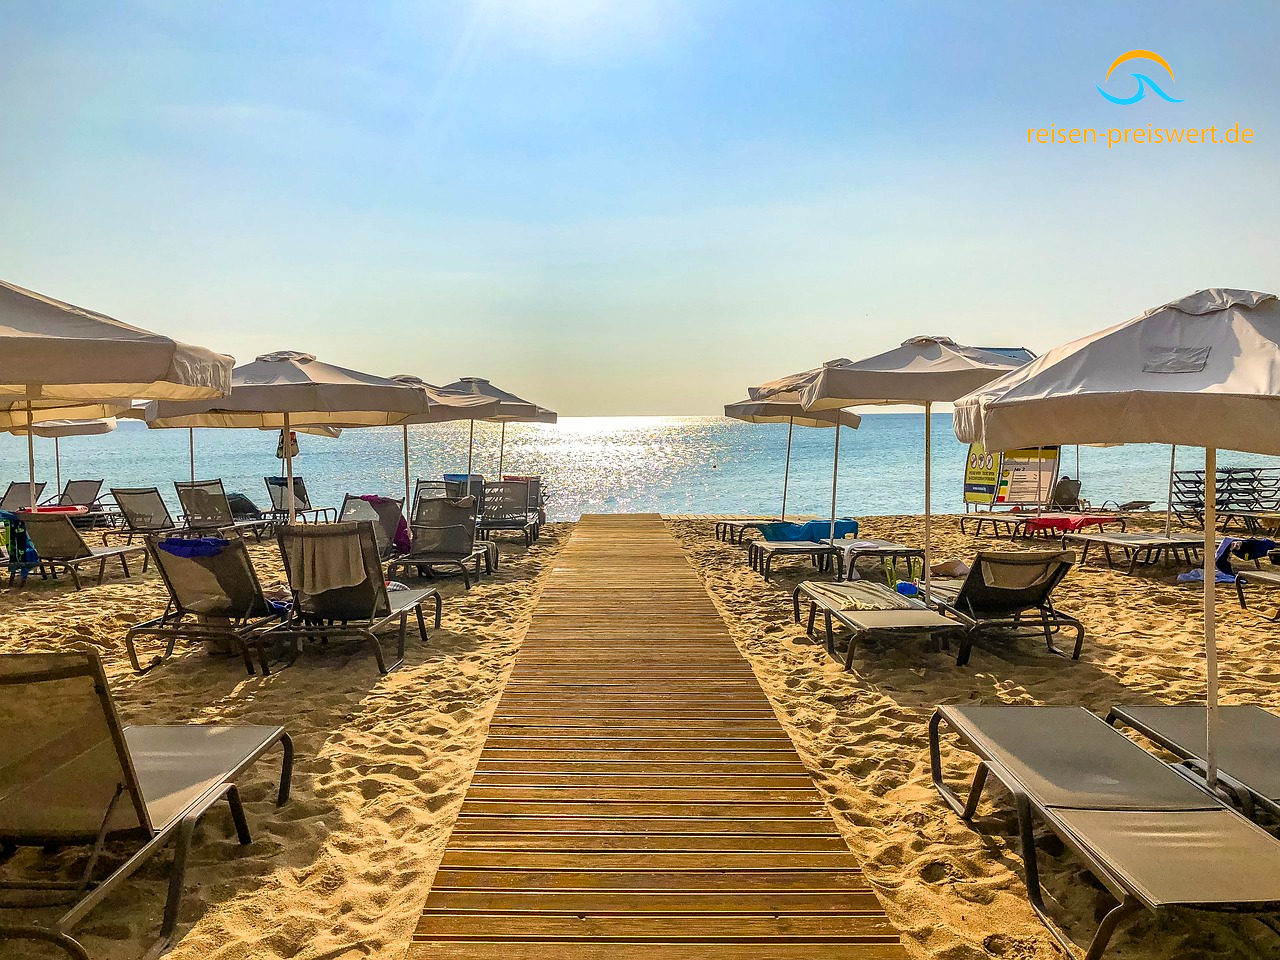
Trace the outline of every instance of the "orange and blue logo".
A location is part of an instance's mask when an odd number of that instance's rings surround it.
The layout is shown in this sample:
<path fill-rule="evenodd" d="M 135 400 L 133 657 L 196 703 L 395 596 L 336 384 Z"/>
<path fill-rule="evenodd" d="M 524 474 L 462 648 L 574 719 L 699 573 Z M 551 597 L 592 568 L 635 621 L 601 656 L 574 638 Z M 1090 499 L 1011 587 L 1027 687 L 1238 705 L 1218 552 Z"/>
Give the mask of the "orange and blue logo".
<path fill-rule="evenodd" d="M 1138 90 L 1131 97 L 1117 97 L 1105 91 L 1101 85 L 1095 85 L 1101 95 L 1110 102 L 1119 105 L 1132 105 L 1144 99 L 1149 90 L 1164 100 L 1171 103 L 1181 103 L 1182 99 L 1171 97 L 1154 81 L 1147 75 L 1140 73 L 1129 74 L 1138 81 Z M 1133 49 L 1117 57 L 1107 70 L 1105 79 L 1109 80 L 1113 72 L 1122 64 L 1132 60 L 1148 60 L 1161 65 L 1168 74 L 1171 81 L 1175 79 L 1171 67 L 1163 57 L 1152 51 L 1140 49 Z"/>

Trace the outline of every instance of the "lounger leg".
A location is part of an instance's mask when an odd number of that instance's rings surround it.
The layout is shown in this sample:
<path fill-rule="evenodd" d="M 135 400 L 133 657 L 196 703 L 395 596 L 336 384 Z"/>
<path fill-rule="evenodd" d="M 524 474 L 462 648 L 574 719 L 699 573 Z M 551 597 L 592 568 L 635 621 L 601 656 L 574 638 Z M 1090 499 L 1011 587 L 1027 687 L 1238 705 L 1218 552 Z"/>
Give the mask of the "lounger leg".
<path fill-rule="evenodd" d="M 962 802 L 958 796 L 945 782 L 943 777 L 940 756 L 940 726 L 943 720 L 942 713 L 935 712 L 930 721 L 928 730 L 931 774 L 932 782 L 946 804 L 966 822 L 971 820 L 976 811 L 987 778 L 988 768 L 985 761 L 981 762 L 975 774 L 967 799 Z"/>
<path fill-rule="evenodd" d="M 812 638 L 816 618 L 817 608 L 816 602 L 810 603 L 810 606 L 806 631 L 808 636 Z"/>
<path fill-rule="evenodd" d="M 437 630 L 441 628 L 442 612 L 442 596 L 437 592 L 434 596 L 435 610 L 435 627 Z"/>
<path fill-rule="evenodd" d="M 428 642 L 430 638 L 427 630 L 421 604 L 419 604 L 415 609 L 417 622 L 419 627 L 420 637 L 424 643 Z"/>
<path fill-rule="evenodd" d="M 844 662 L 844 668 L 847 672 L 851 668 L 856 649 L 859 632 L 855 631 L 850 634 Z M 830 611 L 826 611 L 826 619 L 828 642 L 828 647 L 834 654 L 834 642 L 831 630 L 831 616 Z"/>
<path fill-rule="evenodd" d="M 229 786 L 225 796 L 227 800 L 239 843 L 244 846 L 250 844 L 252 840 L 242 804 L 237 787 L 233 784 Z"/>
<path fill-rule="evenodd" d="M 130 578 L 130 573 L 128 565 L 127 555 L 122 553 L 119 556 L 121 562 L 123 575 L 126 579 Z"/>
<path fill-rule="evenodd" d="M 792 590 L 793 622 L 797 624 L 800 622 L 799 595 L 799 587 Z"/>
<path fill-rule="evenodd" d="M 159 940 L 148 953 L 147 957 L 157 957 L 168 950 L 174 938 L 185 879 L 185 873 L 192 837 L 198 818 L 198 814 L 189 814 L 182 822 L 177 829 L 173 861 L 170 870 L 168 890 Z"/>
<path fill-rule="evenodd" d="M 965 630 L 960 641 L 956 661 L 957 666 L 964 666 L 968 664 L 973 644 L 973 635 L 975 628 Z"/>
<path fill-rule="evenodd" d="M 281 775 L 278 793 L 277 806 L 283 806 L 289 797 L 291 786 L 294 757 L 294 747 L 291 737 L 286 733 L 281 733 L 280 741 L 283 751 L 283 757 Z"/>

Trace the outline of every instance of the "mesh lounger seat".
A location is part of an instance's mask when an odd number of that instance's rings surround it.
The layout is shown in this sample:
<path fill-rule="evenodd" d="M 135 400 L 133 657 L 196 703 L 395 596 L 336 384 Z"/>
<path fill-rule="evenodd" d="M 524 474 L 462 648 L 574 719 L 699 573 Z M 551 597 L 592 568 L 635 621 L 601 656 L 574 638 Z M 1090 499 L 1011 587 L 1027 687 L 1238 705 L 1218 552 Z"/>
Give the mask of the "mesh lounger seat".
<path fill-rule="evenodd" d="M 15 512 L 29 508 L 34 503 L 39 503 L 46 485 L 44 482 L 36 482 L 34 489 L 34 499 L 31 494 L 32 489 L 30 483 L 26 481 L 20 482 L 11 482 L 0 500 L 0 511 Z"/>
<path fill-rule="evenodd" d="M 302 522 L 328 522 L 337 520 L 337 509 L 330 507 L 317 508 L 312 505 L 303 478 L 295 475 L 293 481 L 295 509 L 293 514 Z M 270 519 L 279 522 L 289 520 L 289 508 L 287 491 L 288 481 L 286 477 L 264 477 L 271 504 Z"/>
<path fill-rule="evenodd" d="M 373 524 L 379 556 L 385 560 L 395 553 L 394 541 L 402 518 L 403 501 L 389 498 L 381 498 L 376 502 L 368 501 L 357 495 L 346 494 L 338 517 L 338 523 L 368 521 Z"/>
<path fill-rule="evenodd" d="M 1081 707 L 995 706 L 938 706 L 929 726 L 932 779 L 945 802 L 967 822 L 974 816 L 988 775 L 994 776 L 1012 795 L 1017 813 L 1026 886 L 1031 905 L 1070 957 L 1079 949 L 1051 920 L 1042 898 L 1034 830 L 1036 823 L 1047 825 L 1119 902 L 1104 917 L 1083 956 L 1098 960 L 1122 919 L 1144 907 L 1156 913 L 1171 907 L 1234 912 L 1269 912 L 1280 908 L 1280 842 L 1172 767 L 1160 760 Z M 940 728 L 944 723 L 980 760 L 967 799 L 962 801 L 943 779 L 940 751 Z"/>
<path fill-rule="evenodd" d="M 372 521 L 316 525 L 285 525 L 277 534 L 285 570 L 294 599 L 287 625 L 272 632 L 273 637 L 287 637 L 296 645 L 300 639 L 354 638 L 364 640 L 374 653 L 380 674 L 402 666 L 409 613 L 415 613 L 422 642 L 430 641 L 422 610 L 424 603 L 434 601 L 436 629 L 441 624 L 442 599 L 435 589 L 387 590 Z M 399 621 L 396 659 L 388 665 L 376 632 Z"/>
<path fill-rule="evenodd" d="M 465 495 L 460 492 L 462 484 L 454 484 L 441 480 L 429 480 L 420 478 L 415 481 L 412 503 L 417 504 L 424 499 L 432 499 L 447 498 L 458 499 Z"/>
<path fill-rule="evenodd" d="M 477 527 L 477 534 L 484 539 L 496 532 L 505 531 L 521 533 L 528 547 L 539 537 L 539 525 L 536 518 L 537 508 L 533 507 L 533 517 L 530 513 L 530 490 L 528 481 L 501 481 L 484 483 L 480 517 Z"/>
<path fill-rule="evenodd" d="M 86 517 L 77 518 L 77 524 L 86 522 L 91 526 L 97 526 L 100 522 L 111 526 L 119 515 L 118 508 L 109 508 L 101 501 L 101 491 L 104 480 L 80 479 L 82 480 L 68 480 L 59 496 L 48 500 L 42 505 L 59 506 L 83 506 L 89 511 Z"/>
<path fill-rule="evenodd" d="M 131 542 L 135 536 L 174 532 L 178 529 L 157 487 L 145 488 L 112 488 L 111 493 L 119 508 L 127 530 L 127 542 Z"/>
<path fill-rule="evenodd" d="M 1252 818 L 1259 805 L 1274 817 L 1280 817 L 1280 717 L 1256 705 L 1227 705 L 1219 707 L 1219 784 L 1230 791 L 1245 814 Z M 1107 722 L 1131 727 L 1180 758 L 1185 766 L 1203 777 L 1207 771 L 1204 759 L 1206 715 L 1204 705 L 1155 705 L 1151 706 L 1113 706 L 1107 716 Z"/>
<path fill-rule="evenodd" d="M 39 557 L 39 568 L 42 575 L 55 575 L 60 567 L 70 575 L 77 591 L 83 586 L 78 568 L 88 564 L 98 564 L 97 583 L 103 583 L 108 560 L 119 560 L 125 578 L 130 576 L 128 559 L 131 554 L 140 556 L 144 573 L 147 568 L 147 548 L 143 545 L 108 546 L 104 533 L 102 546 L 90 546 L 68 516 L 57 514 L 23 514 L 23 521 L 27 534 Z M 10 584 L 15 571 L 10 567 Z"/>
<path fill-rule="evenodd" d="M 1063 534 L 1063 543 L 1071 542 L 1080 544 L 1082 548 L 1079 561 L 1083 565 L 1087 560 L 1090 548 L 1095 545 L 1101 546 L 1108 567 L 1114 567 L 1112 548 L 1120 551 L 1128 564 L 1128 573 L 1132 574 L 1139 565 L 1153 565 L 1163 557 L 1177 561 L 1181 552 L 1183 562 L 1192 565 L 1198 564 L 1198 556 L 1203 547 L 1203 537 L 1165 537 L 1157 533 L 1123 532 L 1097 533 L 1068 532 Z"/>
<path fill-rule="evenodd" d="M 488 544 L 476 540 L 476 502 L 474 497 L 455 499 L 428 497 L 418 501 L 411 529 L 412 541 L 410 552 L 393 560 L 387 569 L 388 577 L 395 571 L 416 568 L 420 575 L 433 573 L 436 566 L 457 568 L 463 576 L 465 589 L 469 589 L 471 580 L 468 568 L 472 569 L 476 578 L 480 576 L 482 561 L 486 572 L 492 573 L 491 551 Z"/>
<path fill-rule="evenodd" d="M 821 543 L 813 541 L 779 541 L 753 540 L 748 543 L 747 552 L 749 566 L 766 580 L 770 579 L 774 559 L 779 556 L 796 556 L 807 557 L 820 572 L 829 571 L 834 563 L 842 563 L 842 554 L 828 543 Z M 837 570 L 837 579 L 842 571 Z"/>
<path fill-rule="evenodd" d="M 1245 585 L 1250 584 L 1261 586 L 1280 587 L 1280 568 L 1268 569 L 1241 570 L 1237 572 L 1234 581 L 1239 602 L 1242 609 L 1248 609 L 1245 592 Z M 1276 613 L 1267 619 L 1280 620 L 1280 608 Z"/>
<path fill-rule="evenodd" d="M 278 742 L 284 752 L 277 804 L 284 804 L 290 791 L 293 745 L 282 727 L 237 725 L 120 726 L 99 659 L 92 653 L 0 655 L 0 843 L 11 846 L 87 846 L 91 850 L 77 877 L 56 881 L 11 879 L 5 888 L 23 890 L 43 904 L 70 906 L 62 916 L 48 925 L 5 922 L 0 908 L 0 954 L 11 956 L 4 940 L 39 941 L 55 945 L 75 960 L 88 960 L 89 955 L 72 934 L 73 928 L 143 864 L 173 840 L 174 853 L 159 941 L 147 955 L 156 956 L 172 943 L 177 922 L 187 860 L 197 822 L 211 807 L 226 799 L 241 843 L 249 844 L 250 835 L 234 780 Z M 133 840 L 132 852 L 114 869 L 99 870 L 103 844 L 108 840 Z"/>
<path fill-rule="evenodd" d="M 162 616 L 134 625 L 126 634 L 127 653 L 136 672 L 145 673 L 172 656 L 178 639 L 228 645 L 241 655 L 248 674 L 255 673 L 249 647 L 255 648 L 263 675 L 270 674 L 264 634 L 270 626 L 281 623 L 287 611 L 273 606 L 267 601 L 243 540 L 221 541 L 220 552 L 203 555 L 182 555 L 192 551 L 172 552 L 166 541 L 150 535 L 146 543 L 170 596 Z M 165 651 L 144 666 L 138 657 L 135 641 L 141 637 L 156 637 L 166 641 Z"/>
<path fill-rule="evenodd" d="M 931 595 L 940 611 L 959 620 L 967 628 L 960 642 L 956 665 L 967 664 L 975 636 L 997 629 L 1036 629 L 1042 632 L 1049 652 L 1066 656 L 1054 643 L 1054 635 L 1063 628 L 1075 631 L 1075 642 L 1070 657 L 1078 660 L 1084 640 L 1084 626 L 1079 620 L 1054 609 L 1051 595 L 1076 560 L 1071 551 L 1033 552 L 978 551 L 969 573 L 960 583 L 952 599 L 947 584 L 938 584 Z"/>
<path fill-rule="evenodd" d="M 813 637 L 816 615 L 820 610 L 824 615 L 827 651 L 835 656 L 833 619 L 852 630 L 844 660 L 846 670 L 851 666 L 859 639 L 874 633 L 943 634 L 964 631 L 964 626 L 955 620 L 930 609 L 922 601 L 902 595 L 882 584 L 872 582 L 832 583 L 806 581 L 796 587 L 792 594 L 794 621 L 799 624 L 801 597 L 806 598 L 810 604 L 807 627 L 808 636 Z"/>
<path fill-rule="evenodd" d="M 821 542 L 831 545 L 841 551 L 841 558 L 838 566 L 840 580 L 847 575 L 852 578 L 856 563 L 860 558 L 867 557 L 891 561 L 895 565 L 903 561 L 909 568 L 912 559 L 919 559 L 923 569 L 924 549 L 911 547 L 897 542 L 871 538 L 855 538 L 851 537 L 833 540 L 825 537 Z"/>
<path fill-rule="evenodd" d="M 236 520 L 220 479 L 205 481 L 174 483 L 177 495 L 182 506 L 186 530 L 196 533 L 209 533 L 218 534 L 229 531 L 241 536 L 245 532 L 251 532 L 259 541 L 264 532 L 274 526 L 274 520 Z"/>

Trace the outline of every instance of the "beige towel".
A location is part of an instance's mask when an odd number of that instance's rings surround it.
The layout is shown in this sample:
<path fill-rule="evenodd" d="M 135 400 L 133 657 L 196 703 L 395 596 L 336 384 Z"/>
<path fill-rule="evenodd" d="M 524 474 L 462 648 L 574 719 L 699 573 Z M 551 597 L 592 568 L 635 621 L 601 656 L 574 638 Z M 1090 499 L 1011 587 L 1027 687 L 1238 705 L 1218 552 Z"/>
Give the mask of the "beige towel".
<path fill-rule="evenodd" d="M 296 580 L 293 586 L 301 593 L 313 596 L 332 590 L 362 584 L 367 578 L 359 536 L 345 536 L 329 538 L 300 538 L 292 566 L 294 570 Z"/>
<path fill-rule="evenodd" d="M 899 594 L 882 584 L 863 582 L 832 584 L 809 582 L 806 589 L 820 596 L 835 609 L 844 610 L 872 610 L 917 609 L 923 606 L 920 602 Z"/>

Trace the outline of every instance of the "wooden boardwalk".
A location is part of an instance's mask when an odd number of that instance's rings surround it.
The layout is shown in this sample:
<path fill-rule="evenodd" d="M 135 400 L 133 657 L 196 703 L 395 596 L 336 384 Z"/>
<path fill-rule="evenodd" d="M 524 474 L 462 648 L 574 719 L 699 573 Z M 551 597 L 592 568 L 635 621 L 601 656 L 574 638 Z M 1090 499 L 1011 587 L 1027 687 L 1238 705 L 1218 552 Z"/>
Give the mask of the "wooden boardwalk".
<path fill-rule="evenodd" d="M 895 960 L 905 957 L 898 937 L 839 834 L 772 708 L 683 552 L 656 515 L 584 516 L 550 572 L 415 935 L 410 960 L 634 960 L 640 958 L 787 960 L 828 957 L 850 960 Z"/>

